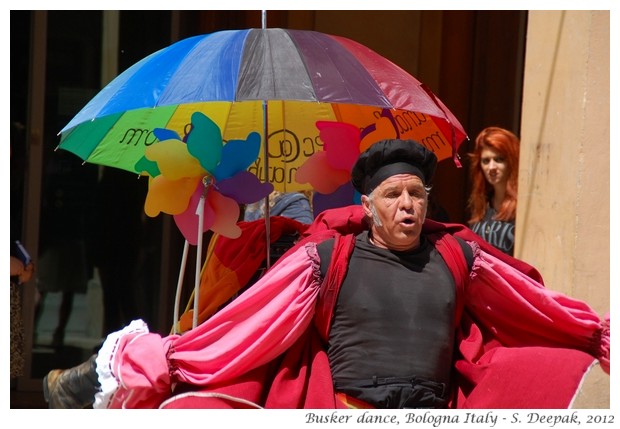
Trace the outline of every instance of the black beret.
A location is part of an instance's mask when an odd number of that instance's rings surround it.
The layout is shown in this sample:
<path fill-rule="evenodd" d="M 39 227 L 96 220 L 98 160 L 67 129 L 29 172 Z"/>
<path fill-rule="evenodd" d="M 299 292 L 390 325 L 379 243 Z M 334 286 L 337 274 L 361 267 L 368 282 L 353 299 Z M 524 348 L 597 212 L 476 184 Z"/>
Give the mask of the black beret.
<path fill-rule="evenodd" d="M 412 174 L 418 176 L 425 185 L 429 185 L 436 170 L 437 158 L 435 154 L 416 141 L 412 140 L 388 139 L 376 142 L 360 155 L 352 170 L 351 179 L 354 188 L 363 195 L 368 195 L 384 180 L 396 174 Z"/>

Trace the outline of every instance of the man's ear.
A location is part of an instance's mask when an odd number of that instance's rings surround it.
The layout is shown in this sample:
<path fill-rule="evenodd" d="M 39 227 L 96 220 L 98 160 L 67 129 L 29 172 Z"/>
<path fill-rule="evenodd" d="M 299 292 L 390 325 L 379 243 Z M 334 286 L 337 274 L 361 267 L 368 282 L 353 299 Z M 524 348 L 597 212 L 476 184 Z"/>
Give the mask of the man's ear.
<path fill-rule="evenodd" d="M 368 218 L 372 218 L 372 212 L 370 208 L 371 207 L 371 203 L 370 198 L 366 195 L 362 195 L 361 198 L 361 204 L 364 211 L 365 216 Z"/>

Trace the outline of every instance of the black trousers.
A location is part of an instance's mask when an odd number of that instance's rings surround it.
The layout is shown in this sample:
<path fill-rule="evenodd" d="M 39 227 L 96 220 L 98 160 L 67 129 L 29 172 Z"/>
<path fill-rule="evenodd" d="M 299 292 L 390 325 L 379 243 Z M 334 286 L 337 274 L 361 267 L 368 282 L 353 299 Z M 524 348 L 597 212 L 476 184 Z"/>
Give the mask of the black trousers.
<path fill-rule="evenodd" d="M 388 409 L 417 408 L 446 408 L 448 403 L 448 390 L 445 384 L 413 377 L 373 377 L 372 379 L 351 381 L 334 381 L 335 392 L 341 392 L 370 404 L 377 408 Z"/>

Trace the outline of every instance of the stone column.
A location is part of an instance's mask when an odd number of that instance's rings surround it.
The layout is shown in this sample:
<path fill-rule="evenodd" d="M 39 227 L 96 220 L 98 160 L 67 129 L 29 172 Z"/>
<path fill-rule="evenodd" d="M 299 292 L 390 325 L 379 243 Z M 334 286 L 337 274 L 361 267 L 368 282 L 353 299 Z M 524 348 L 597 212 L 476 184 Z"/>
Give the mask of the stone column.
<path fill-rule="evenodd" d="M 539 268 L 548 287 L 586 301 L 601 315 L 610 310 L 610 11 L 536 11 L 529 12 L 525 63 L 518 202 L 515 256 Z M 609 408 L 609 377 L 603 374 L 597 365 L 589 376 L 575 407 Z"/>

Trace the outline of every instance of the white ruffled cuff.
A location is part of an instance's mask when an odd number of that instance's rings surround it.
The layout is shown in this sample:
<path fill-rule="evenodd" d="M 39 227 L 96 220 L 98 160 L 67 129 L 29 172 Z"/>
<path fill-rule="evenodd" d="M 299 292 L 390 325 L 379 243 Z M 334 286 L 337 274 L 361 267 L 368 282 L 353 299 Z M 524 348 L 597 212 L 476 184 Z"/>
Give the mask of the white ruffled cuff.
<path fill-rule="evenodd" d="M 113 364 L 120 339 L 125 335 L 150 333 L 147 324 L 142 320 L 138 319 L 133 321 L 121 330 L 109 334 L 98 353 L 96 360 L 96 370 L 101 387 L 101 391 L 95 394 L 95 401 L 93 405 L 94 409 L 106 409 L 119 387 L 119 381 L 113 370 Z"/>

